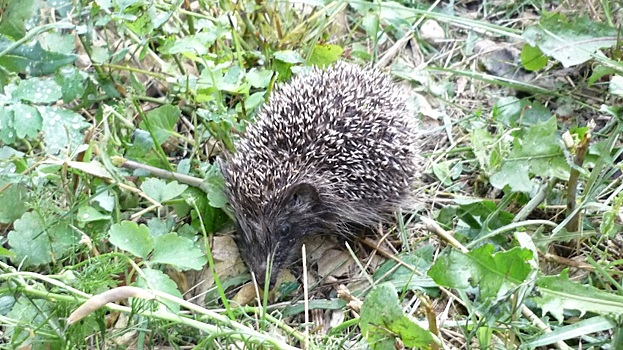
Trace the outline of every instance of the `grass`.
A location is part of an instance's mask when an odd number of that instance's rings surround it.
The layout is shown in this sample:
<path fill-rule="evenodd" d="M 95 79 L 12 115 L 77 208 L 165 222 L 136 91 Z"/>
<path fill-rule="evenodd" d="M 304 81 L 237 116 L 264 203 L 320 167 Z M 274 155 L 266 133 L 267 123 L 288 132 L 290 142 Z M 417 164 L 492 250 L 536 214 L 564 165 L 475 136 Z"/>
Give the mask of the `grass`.
<path fill-rule="evenodd" d="M 621 94 L 620 5 L 608 1 L 443 3 L 336 1 L 301 3 L 255 1 L 49 2 L 0 0 L 0 82 L 3 86 L 0 103 L 0 348 L 312 348 L 536 349 L 623 348 L 619 322 L 623 309 L 620 261 L 622 187 L 620 177 Z M 378 66 L 412 91 L 421 127 L 422 175 L 415 187 L 422 204 L 417 212 L 398 214 L 395 227 L 381 227 L 366 238 L 353 242 L 314 239 L 306 244 L 307 264 L 296 263 L 282 276 L 275 291 L 256 289 L 233 243 L 231 214 L 221 190 L 223 181 L 214 159 L 234 145 L 274 87 L 309 65 L 326 65 L 339 59 Z M 434 22 L 443 34 L 426 32 L 425 20 Z"/>

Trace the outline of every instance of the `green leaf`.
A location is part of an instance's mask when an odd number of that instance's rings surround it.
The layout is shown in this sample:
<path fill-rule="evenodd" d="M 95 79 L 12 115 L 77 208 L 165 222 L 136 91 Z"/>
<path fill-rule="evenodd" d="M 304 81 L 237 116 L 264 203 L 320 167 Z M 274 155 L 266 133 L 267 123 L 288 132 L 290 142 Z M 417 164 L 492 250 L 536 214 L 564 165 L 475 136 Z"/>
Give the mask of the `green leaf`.
<path fill-rule="evenodd" d="M 548 59 L 539 48 L 527 44 L 523 46 L 520 57 L 523 67 L 527 70 L 531 71 L 535 71 L 540 70 L 544 68 L 548 62 Z"/>
<path fill-rule="evenodd" d="M 16 136 L 14 116 L 14 112 L 12 108 L 3 106 L 0 106 L 0 140 L 6 144 L 11 144 L 16 141 Z"/>
<path fill-rule="evenodd" d="M 217 231 L 230 221 L 229 217 L 225 214 L 223 210 L 215 207 L 210 204 L 204 192 L 196 188 L 188 188 L 184 193 L 183 197 L 188 205 L 188 207 L 192 209 L 191 214 L 192 220 L 191 224 L 194 229 L 201 232 L 201 224 L 203 223 L 204 227 L 207 232 L 215 232 Z"/>
<path fill-rule="evenodd" d="M 446 254 L 440 255 L 435 263 L 429 270 L 428 274 L 438 285 L 452 288 L 465 289 L 479 285 L 482 298 L 495 298 L 500 290 L 507 290 L 522 284 L 531 272 L 531 268 L 528 262 L 532 257 L 532 252 L 527 249 L 514 248 L 508 251 L 493 253 L 494 249 L 493 245 L 488 244 L 480 247 L 466 254 L 451 248 Z"/>
<path fill-rule="evenodd" d="M 206 173 L 206 176 L 204 180 L 208 195 L 209 205 L 216 208 L 222 208 L 229 202 L 224 192 L 225 182 L 222 173 L 218 164 L 213 162 L 210 167 Z"/>
<path fill-rule="evenodd" d="M 103 220 L 110 220 L 111 216 L 100 212 L 96 209 L 91 206 L 83 206 L 79 208 L 76 219 L 83 223 L 85 223 Z"/>
<path fill-rule="evenodd" d="M 84 79 L 79 70 L 72 66 L 67 66 L 58 70 L 54 78 L 57 84 L 61 86 L 62 95 L 63 101 L 67 103 L 83 95 L 85 88 L 84 83 Z"/>
<path fill-rule="evenodd" d="M 572 19 L 574 21 L 568 21 L 563 15 L 550 13 L 546 13 L 541 18 L 539 24 L 529 28 L 524 31 L 523 36 L 531 46 L 538 46 L 543 53 L 554 58 L 562 63 L 564 67 L 568 67 L 581 64 L 591 59 L 595 55 L 601 55 L 600 49 L 611 47 L 617 43 L 617 30 L 604 22 L 598 22 L 590 20 L 587 16 Z"/>
<path fill-rule="evenodd" d="M 429 331 L 421 327 L 413 320 L 402 311 L 396 291 L 393 285 L 389 283 L 384 283 L 374 287 L 366 297 L 361 309 L 360 326 L 362 334 L 372 349 L 383 349 L 392 348 L 396 338 L 400 339 L 407 348 L 415 347 L 421 349 L 430 349 L 433 342 L 433 337 Z"/>
<path fill-rule="evenodd" d="M 161 50 L 163 53 L 172 55 L 177 54 L 184 54 L 191 57 L 196 56 L 202 56 L 207 54 L 209 49 L 213 44 L 216 41 L 217 37 L 214 32 L 210 31 L 211 32 L 204 32 L 193 35 L 188 35 L 184 37 L 176 39 L 170 46 L 166 47 Z"/>
<path fill-rule="evenodd" d="M 153 178 L 149 178 L 142 183 L 140 187 L 146 194 L 152 198 L 160 203 L 162 203 L 177 197 L 181 195 L 185 191 L 188 186 L 186 185 L 180 184 L 176 181 L 172 181 L 168 183 L 161 179 Z"/>
<path fill-rule="evenodd" d="M 85 122 L 82 116 L 72 111 L 56 107 L 42 106 L 38 106 L 37 108 L 43 120 L 43 129 L 45 146 L 47 154 L 55 154 L 59 151 L 69 149 L 73 150 L 82 144 L 83 139 L 82 130 L 90 126 L 90 124 Z"/>
<path fill-rule="evenodd" d="M 556 136 L 557 128 L 557 121 L 554 116 L 545 121 L 536 123 L 525 130 L 525 134 L 519 134 L 515 137 L 512 148 L 499 171 L 491 176 L 490 180 L 492 185 L 501 189 L 508 184 L 514 192 L 530 192 L 533 186 L 530 181 L 531 175 L 549 178 L 553 177 L 565 180 L 569 177 L 570 167 Z"/>
<path fill-rule="evenodd" d="M 42 118 L 39 112 L 35 107 L 17 102 L 13 105 L 14 115 L 20 116 L 19 117 L 20 122 L 15 124 L 14 128 L 16 132 L 16 136 L 21 139 L 27 136 L 33 138 L 37 136 L 42 127 Z"/>
<path fill-rule="evenodd" d="M 316 45 L 314 48 L 312 53 L 308 60 L 308 65 L 315 65 L 321 67 L 325 67 L 339 60 L 339 59 L 343 52 L 343 48 L 337 45 Z"/>
<path fill-rule="evenodd" d="M 13 184 L 0 193 L 0 203 L 11 203 L 11 205 L 0 205 L 0 223 L 8 224 L 20 218 L 28 209 L 26 205 L 28 200 L 29 200 L 28 191 L 26 187 L 20 184 Z M 7 182 L 0 180 L 0 187 L 4 187 L 7 183 Z"/>
<path fill-rule="evenodd" d="M 140 226 L 134 222 L 130 221 L 123 221 L 113 225 L 109 231 L 109 239 L 112 244 L 121 249 L 129 252 L 136 256 L 143 258 L 146 258 L 154 245 L 154 241 L 146 225 L 141 224 Z"/>
<path fill-rule="evenodd" d="M 532 298 L 541 309 L 544 316 L 548 312 L 553 316 L 561 323 L 564 321 L 564 310 L 577 310 L 582 314 L 589 312 L 605 315 L 618 315 L 623 314 L 623 297 L 615 294 L 598 289 L 589 285 L 583 285 L 569 280 L 568 275 L 568 270 L 564 270 L 559 276 L 543 276 L 538 278 L 536 282 L 538 289 L 536 296 Z"/>
<path fill-rule="evenodd" d="M 286 50 L 284 51 L 278 51 L 274 53 L 273 52 L 273 57 L 276 59 L 285 63 L 294 64 L 302 63 L 305 61 L 304 60 L 298 52 L 291 50 Z"/>
<path fill-rule="evenodd" d="M 373 275 L 374 280 L 378 283 L 383 282 L 391 282 L 398 290 L 419 290 L 430 291 L 430 288 L 436 288 L 437 286 L 431 278 L 426 275 L 426 273 L 432 264 L 434 249 L 433 245 L 426 245 L 413 252 L 405 253 L 398 255 L 399 260 L 411 267 L 410 269 L 403 265 L 395 266 L 399 263 L 393 260 L 388 260 L 383 263 Z M 411 269 L 415 269 L 421 273 L 419 275 Z"/>
<path fill-rule="evenodd" d="M 47 349 L 61 349 L 63 343 L 58 336 L 58 325 L 60 321 L 54 311 L 58 309 L 58 304 L 44 299 L 37 299 L 27 296 L 21 296 L 12 307 L 6 318 L 13 320 L 19 320 L 19 322 L 3 322 L 3 326 L 6 327 L 3 336 L 10 343 L 12 348 Z M 33 346 L 35 345 L 46 344 L 42 347 Z M 34 333 L 33 329 L 38 329 Z"/>
<path fill-rule="evenodd" d="M 4 257 L 12 259 L 15 259 L 16 255 L 16 254 L 5 248 L 1 247 L 0 248 L 0 257 Z"/>
<path fill-rule="evenodd" d="M 502 140 L 498 141 L 484 128 L 476 128 L 472 130 L 470 138 L 471 138 L 472 150 L 482 170 L 484 170 L 485 174 L 489 176 L 500 168 L 500 164 L 502 160 L 501 154 L 505 151 L 506 145 Z"/>
<path fill-rule="evenodd" d="M 440 162 L 433 164 L 432 170 L 436 177 L 441 181 L 444 186 L 450 186 L 452 183 L 452 178 L 450 168 L 452 161 L 442 161 L 444 162 Z"/>
<path fill-rule="evenodd" d="M 248 113 L 263 104 L 265 100 L 264 96 L 266 92 L 267 91 L 261 91 L 259 92 L 254 93 L 247 98 L 243 101 L 246 112 Z M 236 104 L 236 113 L 241 113 L 243 112 L 241 103 Z"/>
<path fill-rule="evenodd" d="M 205 254 L 188 238 L 178 236 L 176 233 L 170 233 L 156 238 L 155 243 L 154 251 L 150 260 L 153 263 L 163 263 L 172 265 L 181 270 L 187 270 L 192 269 L 197 270 L 201 270 L 207 261 Z"/>
<path fill-rule="evenodd" d="M 146 268 L 141 270 L 145 278 L 139 277 L 137 281 L 137 286 L 146 289 L 151 289 L 167 293 L 181 299 L 182 295 L 178 289 L 176 283 L 172 280 L 164 272 L 148 268 Z M 165 300 L 158 300 L 167 307 L 167 310 L 176 314 L 180 312 L 180 305 L 174 302 Z"/>
<path fill-rule="evenodd" d="M 2 16 L 0 19 L 0 33 L 10 37 L 16 40 L 23 38 L 26 33 L 25 22 L 37 14 L 38 8 L 36 0 L 22 0 L 18 1 L 12 0 L 2 0 L 0 3 L 0 7 L 2 10 Z"/>
<path fill-rule="evenodd" d="M 256 88 L 261 89 L 265 88 L 269 85 L 274 72 L 269 70 L 260 70 L 253 68 L 248 72 L 246 74 L 246 78 L 249 83 L 252 86 Z"/>
<path fill-rule="evenodd" d="M 61 87 L 53 80 L 49 78 L 42 79 L 40 78 L 31 78 L 26 80 L 22 80 L 12 93 L 12 97 L 15 99 L 19 99 L 39 104 L 45 104 L 58 101 L 62 96 Z"/>
<path fill-rule="evenodd" d="M 503 189 L 507 184 L 513 192 L 531 192 L 534 186 L 534 185 L 530 179 L 529 172 L 530 168 L 528 162 L 511 161 L 507 161 L 502 166 L 500 170 L 492 175 L 489 180 L 490 180 L 491 185 L 499 189 Z"/>
<path fill-rule="evenodd" d="M 22 217 L 14 222 L 14 231 L 9 232 L 8 241 L 12 251 L 16 254 L 14 261 L 22 263 L 25 266 L 30 266 L 51 263 L 52 261 L 60 259 L 76 245 L 77 245 L 79 237 L 69 226 L 66 222 L 59 221 L 55 218 L 49 218 L 48 223 L 37 212 L 25 212 Z"/>
<path fill-rule="evenodd" d="M 37 41 L 33 46 L 22 45 L 13 50 L 9 53 L 0 57 L 0 65 L 11 72 L 18 73 L 28 72 L 30 76 L 41 76 L 53 74 L 59 68 L 72 63 L 79 57 L 73 54 L 66 54 L 44 50 Z M 0 51 L 7 49 L 13 42 L 0 36 Z"/>
<path fill-rule="evenodd" d="M 612 78 L 609 85 L 609 92 L 613 95 L 619 96 L 623 96 L 623 77 L 619 76 L 620 75 L 616 75 L 612 77 Z"/>
<path fill-rule="evenodd" d="M 607 66 L 601 65 L 597 65 L 599 66 L 594 67 L 592 71 L 592 73 L 588 80 L 588 87 L 592 86 L 593 85 L 599 80 L 605 76 L 614 74 L 617 72 L 614 68 Z"/>
<path fill-rule="evenodd" d="M 150 131 L 158 144 L 162 144 L 166 141 L 173 131 L 173 129 L 178 121 L 181 113 L 180 109 L 176 106 L 172 105 L 165 105 L 154 109 L 145 114 L 146 120 L 141 121 L 139 125 L 140 129 L 147 131 Z"/>

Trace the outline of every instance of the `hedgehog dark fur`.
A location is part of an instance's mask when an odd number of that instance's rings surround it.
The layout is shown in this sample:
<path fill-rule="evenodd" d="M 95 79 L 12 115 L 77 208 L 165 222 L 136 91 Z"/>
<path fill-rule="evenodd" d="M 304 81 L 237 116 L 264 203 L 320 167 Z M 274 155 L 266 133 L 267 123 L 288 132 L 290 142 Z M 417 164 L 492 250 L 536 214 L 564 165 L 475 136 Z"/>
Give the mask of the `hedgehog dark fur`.
<path fill-rule="evenodd" d="M 375 226 L 391 217 L 396 209 L 409 207 L 412 202 L 411 185 L 417 170 L 413 114 L 407 107 L 404 94 L 386 75 L 375 69 L 340 62 L 324 70 L 315 68 L 276 88 L 269 100 L 261 109 L 254 124 L 249 126 L 244 137 L 237 143 L 235 154 L 227 156 L 226 162 L 221 164 L 226 184 L 226 193 L 237 218 L 237 244 L 243 259 L 262 285 L 265 277 L 267 255 L 272 257 L 271 287 L 279 271 L 290 261 L 293 252 L 298 251 L 304 237 L 317 234 L 332 234 L 347 235 L 352 225 Z"/>

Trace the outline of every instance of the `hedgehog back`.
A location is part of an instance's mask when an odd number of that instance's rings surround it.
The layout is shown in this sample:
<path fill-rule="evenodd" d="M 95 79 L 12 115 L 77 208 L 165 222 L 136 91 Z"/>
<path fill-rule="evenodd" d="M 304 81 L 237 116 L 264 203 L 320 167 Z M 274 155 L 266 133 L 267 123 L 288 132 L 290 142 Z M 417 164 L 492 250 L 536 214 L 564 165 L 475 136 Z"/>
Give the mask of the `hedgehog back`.
<path fill-rule="evenodd" d="M 245 136 L 237 145 L 236 152 L 228 163 L 226 182 L 232 205 L 236 211 L 256 215 L 260 214 L 264 205 L 295 183 L 306 182 L 316 186 L 322 198 L 331 203 L 335 203 L 336 209 L 346 220 L 366 225 L 376 223 L 381 216 L 405 205 L 410 199 L 410 185 L 416 170 L 414 140 L 415 130 L 402 91 L 384 74 L 376 70 L 339 62 L 325 70 L 315 68 L 306 74 L 299 75 L 286 84 L 277 87 L 271 97 L 258 114 L 256 123 L 249 126 Z"/>

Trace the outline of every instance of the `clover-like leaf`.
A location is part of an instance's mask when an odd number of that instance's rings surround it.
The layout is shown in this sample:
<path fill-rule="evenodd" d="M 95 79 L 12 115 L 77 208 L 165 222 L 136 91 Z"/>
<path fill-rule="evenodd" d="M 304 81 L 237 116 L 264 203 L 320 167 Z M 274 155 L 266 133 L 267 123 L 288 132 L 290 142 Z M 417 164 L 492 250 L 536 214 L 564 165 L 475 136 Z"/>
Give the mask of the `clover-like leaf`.
<path fill-rule="evenodd" d="M 161 203 L 170 200 L 179 196 L 189 187 L 186 185 L 180 184 L 176 181 L 172 181 L 167 183 L 163 180 L 155 178 L 149 178 L 142 183 L 141 188 L 143 192 L 155 200 Z"/>
<path fill-rule="evenodd" d="M 154 244 L 154 240 L 150 234 L 148 228 L 144 224 L 139 225 L 131 221 L 123 221 L 112 226 L 109 231 L 109 239 L 111 243 L 119 248 L 127 251 L 138 257 L 146 258 L 153 248 Z"/>
<path fill-rule="evenodd" d="M 150 260 L 153 263 L 166 263 L 174 266 L 181 270 L 186 270 L 190 269 L 199 270 L 206 264 L 207 260 L 205 255 L 201 250 L 194 242 L 187 238 L 178 236 L 176 233 L 169 233 L 165 235 L 159 236 L 155 239 L 155 244 L 154 251 Z"/>
<path fill-rule="evenodd" d="M 14 260 L 19 262 L 26 266 L 46 264 L 61 258 L 75 246 L 78 242 L 79 237 L 69 226 L 66 222 L 50 218 L 46 220 L 36 212 L 25 212 L 22 217 L 14 222 L 14 230 L 8 233 L 8 240 L 12 252 L 16 254 Z"/>

